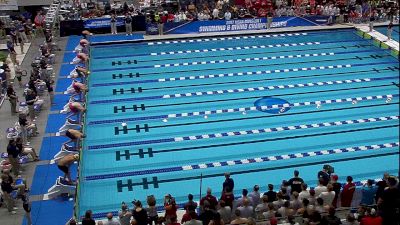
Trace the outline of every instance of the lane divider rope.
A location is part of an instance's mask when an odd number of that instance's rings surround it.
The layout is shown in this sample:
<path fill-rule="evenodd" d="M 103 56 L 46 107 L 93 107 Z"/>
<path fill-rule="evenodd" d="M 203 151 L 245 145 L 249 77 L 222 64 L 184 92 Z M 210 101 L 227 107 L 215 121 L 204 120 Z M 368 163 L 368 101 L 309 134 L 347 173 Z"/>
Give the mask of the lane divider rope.
<path fill-rule="evenodd" d="M 151 144 L 168 143 L 187 141 L 206 139 L 211 139 L 224 137 L 237 136 L 243 136 L 253 134 L 277 132 L 288 130 L 298 130 L 312 128 L 316 128 L 334 126 L 340 126 L 346 124 L 357 124 L 373 122 L 379 121 L 383 121 L 398 120 L 399 116 L 388 116 L 386 117 L 380 117 L 363 119 L 328 122 L 310 124 L 306 124 L 291 126 L 258 129 L 239 131 L 235 131 L 218 133 L 198 135 L 185 136 L 157 139 L 140 141 L 136 141 L 121 143 L 106 144 L 94 145 L 88 146 L 88 150 L 101 149 L 121 147 L 143 145 Z"/>
<path fill-rule="evenodd" d="M 267 38 L 273 37 L 298 36 L 305 36 L 309 34 L 307 33 L 290 33 L 286 34 L 281 34 L 261 35 L 242 36 L 228 37 L 210 38 L 198 39 L 180 40 L 166 41 L 150 42 L 146 43 L 149 45 L 155 45 L 168 44 L 187 43 L 194 43 L 205 42 L 216 41 L 235 40 L 248 39 Z"/>
<path fill-rule="evenodd" d="M 330 155 L 346 153 L 351 152 L 356 152 L 376 150 L 397 147 L 399 146 L 399 142 L 392 142 L 390 143 L 379 144 L 369 145 L 365 145 L 352 147 L 331 149 L 327 150 L 323 150 L 306 152 L 287 154 L 272 156 L 267 156 L 234 160 L 223 161 L 179 166 L 164 168 L 152 169 L 137 171 L 124 172 L 118 173 L 97 175 L 87 176 L 85 178 L 86 181 L 95 180 L 110 179 L 131 176 L 135 176 L 155 174 L 172 172 L 205 169 L 210 168 L 231 166 L 240 165 L 260 163 L 272 161 L 279 161 L 299 158 L 303 158 L 314 157 L 324 155 Z"/>

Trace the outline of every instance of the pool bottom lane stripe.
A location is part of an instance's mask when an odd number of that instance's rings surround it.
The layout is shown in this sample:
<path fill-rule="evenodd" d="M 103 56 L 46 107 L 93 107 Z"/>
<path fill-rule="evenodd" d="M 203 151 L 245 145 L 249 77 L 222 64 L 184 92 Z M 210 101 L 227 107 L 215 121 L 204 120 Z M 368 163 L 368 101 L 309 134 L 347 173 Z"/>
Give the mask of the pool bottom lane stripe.
<path fill-rule="evenodd" d="M 88 150 L 102 149 L 119 147 L 132 146 L 151 144 L 167 143 L 198 140 L 205 139 L 211 139 L 224 137 L 241 136 L 255 134 L 277 132 L 291 130 L 298 130 L 312 128 L 328 127 L 333 126 L 338 126 L 350 124 L 357 124 L 375 122 L 379 121 L 383 121 L 398 120 L 400 116 L 388 116 L 386 117 L 380 117 L 363 119 L 328 122 L 290 126 L 270 128 L 259 129 L 239 131 L 235 131 L 219 133 L 208 134 L 188 136 L 175 137 L 149 140 L 128 142 L 122 143 L 108 144 L 94 145 L 88 146 Z"/>
<path fill-rule="evenodd" d="M 236 108 L 224 109 L 220 109 L 204 111 L 193 112 L 179 113 L 164 115 L 159 115 L 140 117 L 127 118 L 115 119 L 104 120 L 90 121 L 87 125 L 94 125 L 107 124 L 137 121 L 153 120 L 158 119 L 177 118 L 186 117 L 207 115 L 228 113 L 252 111 L 261 110 L 275 109 L 280 108 L 293 107 L 328 104 L 337 103 L 341 103 L 350 102 L 355 103 L 359 101 L 375 100 L 380 99 L 386 99 L 387 103 L 391 101 L 393 97 L 394 98 L 399 97 L 399 94 L 380 95 L 361 97 L 357 97 L 337 99 L 323 100 L 318 101 L 302 102 L 293 103 L 279 104 L 269 106 L 255 107 L 256 106 L 248 107 Z"/>
<path fill-rule="evenodd" d="M 277 161 L 300 158 L 304 158 L 325 155 L 329 155 L 345 153 L 350 152 L 357 152 L 371 150 L 377 150 L 381 149 L 397 147 L 399 146 L 399 142 L 392 142 L 394 143 L 389 143 L 369 145 L 352 147 L 333 149 L 327 150 L 323 150 L 308 152 L 296 153 L 280 155 L 272 156 L 268 156 L 253 158 L 242 159 L 225 161 L 196 164 L 164 168 L 136 171 L 108 174 L 101 175 L 87 176 L 85 178 L 86 181 L 95 180 L 110 179 L 122 177 L 132 176 L 147 175 L 180 171 L 193 170 L 204 169 L 216 167 L 235 166 L 233 165 L 249 164 L 266 162 L 271 161 Z"/>

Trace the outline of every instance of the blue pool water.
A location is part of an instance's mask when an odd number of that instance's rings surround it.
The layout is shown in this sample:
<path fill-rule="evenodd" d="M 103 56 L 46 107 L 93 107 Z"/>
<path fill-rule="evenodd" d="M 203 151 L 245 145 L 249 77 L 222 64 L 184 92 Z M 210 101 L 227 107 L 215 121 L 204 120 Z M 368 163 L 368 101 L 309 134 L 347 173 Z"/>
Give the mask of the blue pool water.
<path fill-rule="evenodd" d="M 224 172 L 230 172 L 235 182 L 235 194 L 239 195 L 243 188 L 251 189 L 257 183 L 264 192 L 268 183 L 278 185 L 282 179 L 289 179 L 297 168 L 304 180 L 312 186 L 316 184 L 316 174 L 324 164 L 332 164 L 341 181 L 349 174 L 356 180 L 381 177 L 384 172 L 398 173 L 399 104 L 399 61 L 388 52 L 375 47 L 372 43 L 357 36 L 353 29 L 328 31 L 214 38 L 205 38 L 99 46 L 91 47 L 91 59 L 90 92 L 88 93 L 84 148 L 80 167 L 79 214 L 83 215 L 86 209 L 91 209 L 98 217 L 109 211 L 117 211 L 122 201 L 130 202 L 134 199 L 145 201 L 147 195 L 154 194 L 161 205 L 164 194 L 170 193 L 179 202 L 184 202 L 188 193 L 192 193 L 197 200 L 208 186 L 213 189 L 213 194 L 220 197 Z"/>
<path fill-rule="evenodd" d="M 394 27 L 393 25 L 392 38 L 392 39 L 398 42 L 399 42 L 399 25 L 395 25 Z M 382 26 L 374 28 L 375 29 L 379 32 L 385 35 L 387 35 L 387 26 Z"/>

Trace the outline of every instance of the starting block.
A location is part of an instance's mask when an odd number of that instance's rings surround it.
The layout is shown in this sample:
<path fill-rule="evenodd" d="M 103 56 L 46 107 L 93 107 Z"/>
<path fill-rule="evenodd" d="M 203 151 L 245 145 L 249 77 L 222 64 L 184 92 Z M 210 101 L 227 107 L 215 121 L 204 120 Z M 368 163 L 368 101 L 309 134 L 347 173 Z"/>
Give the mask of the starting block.
<path fill-rule="evenodd" d="M 60 136 L 64 134 L 68 129 L 80 129 L 80 128 L 82 124 L 80 123 L 76 120 L 74 120 L 70 118 L 69 117 L 61 128 L 59 128 L 59 132 L 56 133 L 56 136 Z"/>
<path fill-rule="evenodd" d="M 48 199 L 51 199 L 57 197 L 61 195 L 74 195 L 75 193 L 76 187 L 74 184 L 70 184 L 61 176 L 57 178 L 56 182 L 52 187 L 48 189 L 48 193 L 46 195 Z"/>

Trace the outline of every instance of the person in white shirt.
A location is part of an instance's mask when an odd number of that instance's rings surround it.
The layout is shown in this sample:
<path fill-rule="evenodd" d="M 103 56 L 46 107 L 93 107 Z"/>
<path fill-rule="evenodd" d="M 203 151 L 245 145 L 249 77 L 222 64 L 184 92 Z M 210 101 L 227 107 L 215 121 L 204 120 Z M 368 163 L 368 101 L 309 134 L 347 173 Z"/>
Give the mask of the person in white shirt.
<path fill-rule="evenodd" d="M 310 194 L 308 190 L 307 189 L 308 185 L 304 183 L 301 186 L 302 190 L 299 194 L 299 198 L 302 202 L 303 199 L 308 199 L 310 196 Z"/>
<path fill-rule="evenodd" d="M 221 218 L 225 223 L 225 224 L 229 224 L 231 221 L 231 217 L 232 211 L 230 207 L 225 205 L 225 202 L 222 200 L 220 200 L 219 203 L 219 208 L 217 212 L 220 214 Z"/>
<path fill-rule="evenodd" d="M 277 211 L 281 216 L 282 218 L 286 218 L 290 215 L 293 215 L 294 213 L 293 209 L 290 208 L 290 203 L 289 201 L 285 201 L 282 207 L 277 210 Z"/>
<path fill-rule="evenodd" d="M 320 180 L 318 186 L 314 188 L 315 192 L 315 196 L 317 196 L 317 197 L 323 192 L 327 191 L 327 187 L 323 185 L 321 181 Z"/>
<path fill-rule="evenodd" d="M 203 225 L 202 221 L 197 220 L 194 218 L 197 218 L 197 213 L 194 211 L 190 211 L 189 214 L 191 218 L 191 220 L 184 223 L 182 224 L 185 225 Z"/>
<path fill-rule="evenodd" d="M 300 207 L 301 209 L 302 203 L 302 202 L 299 198 L 299 193 L 295 191 L 294 191 L 292 195 L 292 199 L 294 200 L 290 201 L 290 208 L 291 208 L 296 212 Z"/>
<path fill-rule="evenodd" d="M 254 209 L 249 200 L 250 199 L 243 199 L 243 206 L 238 207 L 239 212 L 240 210 L 240 215 L 245 218 L 253 217 L 254 215 Z"/>
<path fill-rule="evenodd" d="M 224 15 L 225 20 L 230 20 L 231 18 L 231 12 L 228 10 L 227 10 Z"/>
<path fill-rule="evenodd" d="M 212 13 L 213 19 L 218 19 L 219 12 L 218 8 L 214 8 L 213 12 Z"/>
<path fill-rule="evenodd" d="M 327 187 L 327 191 L 321 193 L 318 197 L 323 199 L 324 205 L 325 206 L 332 206 L 333 199 L 335 198 L 335 192 L 333 190 L 333 186 L 330 184 L 328 184 Z"/>
<path fill-rule="evenodd" d="M 180 14 L 178 12 L 175 14 L 174 21 L 175 22 L 180 22 Z"/>
<path fill-rule="evenodd" d="M 269 204 L 268 200 L 268 196 L 264 195 L 262 198 L 262 203 L 258 204 L 255 209 L 255 212 L 260 213 L 260 212 L 262 213 L 267 211 L 268 209 L 268 204 Z"/>

